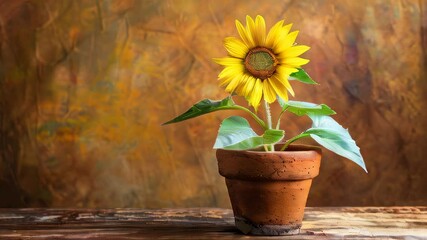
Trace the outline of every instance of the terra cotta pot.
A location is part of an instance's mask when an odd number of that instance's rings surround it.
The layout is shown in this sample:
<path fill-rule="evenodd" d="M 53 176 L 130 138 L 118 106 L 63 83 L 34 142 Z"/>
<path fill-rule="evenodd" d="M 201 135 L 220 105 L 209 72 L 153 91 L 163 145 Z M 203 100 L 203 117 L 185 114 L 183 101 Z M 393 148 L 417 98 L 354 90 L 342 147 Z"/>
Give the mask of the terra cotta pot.
<path fill-rule="evenodd" d="M 286 235 L 299 234 L 304 214 L 304 210 L 312 180 L 319 172 L 321 157 L 321 149 L 313 146 L 299 145 L 291 145 L 284 151 L 267 152 L 261 151 L 243 151 L 218 149 L 216 153 L 220 174 L 226 178 L 226 182 L 234 214 L 236 227 L 245 234 L 264 235 Z M 280 145 L 276 147 L 280 149 Z"/>

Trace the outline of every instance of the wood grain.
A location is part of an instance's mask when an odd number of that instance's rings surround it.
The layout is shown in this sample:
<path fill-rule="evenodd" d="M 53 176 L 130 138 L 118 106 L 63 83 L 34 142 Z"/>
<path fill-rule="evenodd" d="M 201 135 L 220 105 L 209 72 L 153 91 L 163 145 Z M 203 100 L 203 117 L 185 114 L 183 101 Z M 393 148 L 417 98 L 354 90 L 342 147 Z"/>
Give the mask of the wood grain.
<path fill-rule="evenodd" d="M 282 18 L 300 32 L 296 42 L 312 47 L 303 57 L 311 60 L 305 69 L 320 84 L 313 87 L 292 81 L 296 96 L 293 100 L 325 103 L 338 113 L 334 118 L 349 130 L 361 148 L 370 174 L 365 173 L 353 163 L 325 150 L 319 176 L 314 179 L 308 201 L 309 206 L 366 206 L 427 205 L 427 66 L 427 0 L 268 0 L 180 0 L 0 0 L 0 207 L 83 207 L 94 208 L 137 207 L 141 208 L 208 207 L 230 207 L 224 181 L 218 172 L 213 146 L 220 122 L 232 114 L 217 112 L 174 125 L 160 126 L 166 121 L 183 112 L 202 98 L 221 99 L 228 95 L 218 84 L 217 77 L 221 69 L 211 58 L 227 56 L 222 40 L 229 36 L 238 37 L 234 19 L 244 21 L 246 15 L 264 14 L 268 28 Z M 311 126 L 309 118 L 295 118 L 290 114 L 284 114 L 282 123 L 288 139 Z M 235 98 L 239 103 L 246 105 L 243 99 Z M 271 107 L 278 110 L 277 104 Z"/>
<path fill-rule="evenodd" d="M 237 232 L 233 226 L 234 220 L 231 210 L 215 208 L 167 209 L 155 210 L 127 209 L 0 209 L 0 239 L 7 239 L 161 239 L 315 239 L 427 239 L 427 207 L 347 207 L 345 208 L 307 208 L 301 235 L 281 237 L 256 237 L 244 236 Z"/>

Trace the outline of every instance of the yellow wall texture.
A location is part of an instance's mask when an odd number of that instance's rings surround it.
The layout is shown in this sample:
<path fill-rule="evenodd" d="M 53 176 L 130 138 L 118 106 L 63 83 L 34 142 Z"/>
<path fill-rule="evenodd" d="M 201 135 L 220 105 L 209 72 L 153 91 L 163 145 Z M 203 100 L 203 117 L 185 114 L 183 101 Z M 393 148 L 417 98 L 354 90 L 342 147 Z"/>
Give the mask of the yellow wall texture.
<path fill-rule="evenodd" d="M 187 109 L 202 98 L 221 99 L 227 95 L 217 84 L 217 75 L 221 68 L 212 62 L 212 57 L 224 57 L 223 38 L 237 35 L 234 25 L 235 18 L 243 21 L 246 15 L 264 15 L 268 26 L 283 18 L 301 32 L 296 42 L 313 47 L 304 56 L 312 60 L 305 68 L 320 85 L 310 86 L 294 83 L 295 99 L 327 104 L 338 112 L 336 119 L 348 128 L 360 146 L 369 170 L 369 175 L 349 161 L 325 151 L 320 176 L 314 180 L 308 205 L 386 205 L 427 204 L 427 147 L 425 54 L 427 19 L 423 18 L 427 4 L 422 1 L 398 0 L 359 1 L 309 0 L 289 1 L 223 0 L 190 1 L 128 0 L 61 0 L 7 0 L 0 3 L 0 207 L 24 206 L 77 207 L 136 207 L 151 208 L 168 207 L 229 206 L 225 185 L 218 173 L 213 146 L 219 123 L 231 113 L 216 113 L 178 124 L 165 126 L 161 124 Z M 290 137 L 309 127 L 309 120 L 288 117 L 282 123 Z"/>

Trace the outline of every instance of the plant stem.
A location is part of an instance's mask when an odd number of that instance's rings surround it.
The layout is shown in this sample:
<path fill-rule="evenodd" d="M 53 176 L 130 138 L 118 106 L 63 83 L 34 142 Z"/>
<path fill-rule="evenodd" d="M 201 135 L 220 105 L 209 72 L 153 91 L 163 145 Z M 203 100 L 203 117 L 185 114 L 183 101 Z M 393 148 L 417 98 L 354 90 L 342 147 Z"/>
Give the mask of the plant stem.
<path fill-rule="evenodd" d="M 291 143 L 301 138 L 309 136 L 311 134 L 305 133 L 301 133 L 303 134 L 300 134 L 288 140 L 280 150 L 280 151 L 284 151 Z"/>
<path fill-rule="evenodd" d="M 248 109 L 244 107 L 237 105 L 235 105 L 227 109 L 231 109 L 242 110 L 250 114 L 259 125 L 265 130 L 269 129 L 266 125 L 264 121 L 261 119 L 254 113 Z"/>
<path fill-rule="evenodd" d="M 266 117 L 267 123 L 267 127 L 268 129 L 272 129 L 272 118 L 271 114 L 270 107 L 267 101 L 264 100 L 264 105 Z M 270 150 L 268 151 L 274 152 L 274 145 L 272 144 L 268 145 L 267 144 L 267 148 Z"/>
<path fill-rule="evenodd" d="M 268 152 L 269 150 L 267 146 L 268 145 L 263 145 L 265 151 Z"/>
<path fill-rule="evenodd" d="M 283 108 L 278 118 L 276 126 L 276 129 L 279 130 L 281 121 L 281 118 L 284 112 L 287 110 L 288 106 L 287 106 Z"/>
<path fill-rule="evenodd" d="M 264 100 L 265 113 L 266 115 L 268 129 L 272 129 L 272 121 L 270 107 L 268 103 L 266 103 L 268 102 Z"/>

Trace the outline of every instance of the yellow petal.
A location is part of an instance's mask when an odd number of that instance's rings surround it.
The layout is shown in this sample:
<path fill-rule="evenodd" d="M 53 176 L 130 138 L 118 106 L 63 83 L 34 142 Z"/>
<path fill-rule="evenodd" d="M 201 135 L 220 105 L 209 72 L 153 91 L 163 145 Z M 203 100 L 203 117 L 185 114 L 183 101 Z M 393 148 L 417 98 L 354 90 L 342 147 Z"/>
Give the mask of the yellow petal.
<path fill-rule="evenodd" d="M 256 29 L 254 38 L 255 42 L 258 46 L 265 46 L 266 30 L 265 21 L 263 17 L 259 15 L 258 15 L 255 20 L 255 29 Z"/>
<path fill-rule="evenodd" d="M 294 72 L 296 72 L 299 70 L 296 68 L 290 67 L 283 65 L 279 65 L 276 70 L 276 74 L 278 79 L 288 79 L 289 75 Z"/>
<path fill-rule="evenodd" d="M 259 105 L 262 98 L 263 92 L 263 85 L 261 80 L 260 79 L 256 79 L 255 83 L 253 87 L 252 92 L 251 92 L 249 101 L 252 106 L 256 109 L 257 109 Z"/>
<path fill-rule="evenodd" d="M 227 78 L 223 78 L 219 79 L 219 86 L 222 87 L 227 86 L 234 78 L 229 77 Z"/>
<path fill-rule="evenodd" d="M 242 79 L 242 75 L 238 75 L 234 76 L 234 77 L 227 86 L 225 90 L 230 93 L 233 93 L 235 90 L 239 85 Z"/>
<path fill-rule="evenodd" d="M 224 39 L 224 45 L 229 54 L 234 57 L 241 58 L 241 59 L 245 58 L 249 50 L 249 49 L 245 43 L 238 39 L 233 37 L 228 37 Z"/>
<path fill-rule="evenodd" d="M 298 71 L 297 69 L 293 68 L 289 68 L 281 66 L 277 69 L 276 74 L 276 78 L 289 92 L 293 96 L 295 95 L 291 85 L 290 84 L 288 80 L 289 76 L 292 72 Z"/>
<path fill-rule="evenodd" d="M 248 76 L 245 84 L 242 90 L 242 94 L 246 97 L 249 96 L 255 84 L 256 80 L 254 77 L 250 76 Z"/>
<path fill-rule="evenodd" d="M 273 49 L 277 48 L 278 44 L 285 39 L 288 34 L 289 34 L 290 30 L 293 25 L 292 23 L 287 25 L 286 25 L 279 29 L 279 31 L 277 37 L 274 41 L 273 45 Z"/>
<path fill-rule="evenodd" d="M 291 24 L 288 24 L 282 27 L 282 31 L 281 29 L 282 34 L 287 35 L 290 31 L 291 27 L 292 29 L 293 23 L 289 23 Z"/>
<path fill-rule="evenodd" d="M 281 59 L 281 64 L 282 63 L 289 66 L 297 68 L 308 63 L 309 61 L 310 60 L 298 57 L 294 57 L 292 58 L 286 58 L 282 60 Z"/>
<path fill-rule="evenodd" d="M 238 65 L 242 65 L 244 64 L 243 60 L 239 58 L 229 57 L 225 57 L 223 58 L 213 58 L 213 61 L 218 64 L 223 66 Z"/>
<path fill-rule="evenodd" d="M 246 31 L 247 35 L 251 38 L 254 45 L 254 46 L 258 45 L 256 39 L 256 34 L 255 23 L 253 19 L 249 16 L 247 14 L 246 19 Z"/>
<path fill-rule="evenodd" d="M 236 65 L 231 65 L 233 66 L 228 66 L 223 69 L 218 76 L 219 78 L 223 78 L 232 77 L 235 75 L 242 74 L 244 71 L 244 66 Z"/>
<path fill-rule="evenodd" d="M 276 94 L 270 84 L 271 79 L 265 79 L 263 82 L 263 89 L 264 99 L 269 103 L 271 103 L 275 101 L 276 99 Z"/>
<path fill-rule="evenodd" d="M 295 95 L 294 91 L 288 80 L 289 79 L 281 79 L 282 82 L 290 94 L 294 97 Z"/>
<path fill-rule="evenodd" d="M 239 84 L 236 88 L 235 92 L 240 96 L 246 96 L 243 94 L 243 90 L 245 86 L 245 85 L 248 80 L 249 75 L 245 74 L 242 74 L 241 79 Z"/>
<path fill-rule="evenodd" d="M 282 52 L 279 54 L 279 58 L 286 58 L 297 57 L 302 54 L 309 50 L 310 48 L 310 47 L 303 45 L 299 45 L 297 46 L 293 46 L 286 50 L 287 51 Z"/>
<path fill-rule="evenodd" d="M 283 99 L 286 101 L 288 101 L 288 96 L 286 88 L 280 80 L 274 75 L 268 79 L 270 79 L 270 84 L 273 88 L 276 93 Z"/>
<path fill-rule="evenodd" d="M 255 46 L 251 36 L 250 33 L 248 33 L 244 26 L 237 20 L 236 21 L 236 27 L 241 38 L 248 48 L 253 48 Z"/>
<path fill-rule="evenodd" d="M 281 37 L 274 49 L 274 52 L 279 54 L 282 52 L 283 52 L 292 46 L 293 46 L 294 43 L 299 32 L 300 31 L 295 31 Z"/>
<path fill-rule="evenodd" d="M 266 40 L 265 46 L 269 48 L 273 49 L 275 40 L 279 37 L 280 30 L 282 29 L 282 26 L 284 22 L 283 20 L 282 20 L 278 22 L 272 27 L 267 35 Z"/>

